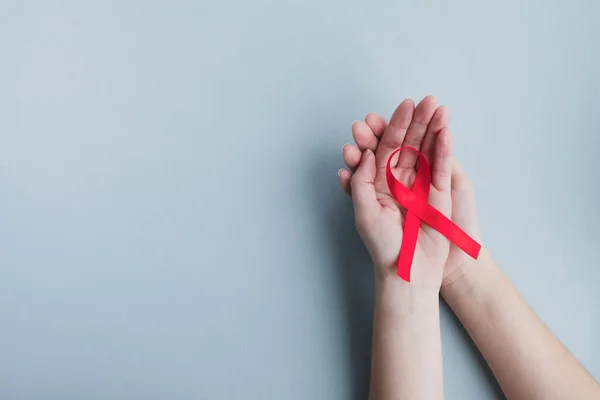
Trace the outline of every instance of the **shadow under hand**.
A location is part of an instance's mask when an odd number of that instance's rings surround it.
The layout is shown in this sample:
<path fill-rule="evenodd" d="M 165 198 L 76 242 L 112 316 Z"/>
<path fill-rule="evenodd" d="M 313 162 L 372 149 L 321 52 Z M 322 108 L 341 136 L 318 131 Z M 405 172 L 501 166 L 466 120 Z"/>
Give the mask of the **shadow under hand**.
<path fill-rule="evenodd" d="M 343 300 L 345 319 L 346 340 L 353 384 L 353 398 L 363 400 L 368 398 L 369 385 L 374 295 L 374 280 L 372 263 L 368 253 L 355 229 L 352 203 L 341 190 L 335 171 L 342 165 L 340 157 L 324 152 L 311 159 L 308 191 L 314 196 L 313 200 L 326 240 L 325 246 L 331 250 L 333 264 Z"/>

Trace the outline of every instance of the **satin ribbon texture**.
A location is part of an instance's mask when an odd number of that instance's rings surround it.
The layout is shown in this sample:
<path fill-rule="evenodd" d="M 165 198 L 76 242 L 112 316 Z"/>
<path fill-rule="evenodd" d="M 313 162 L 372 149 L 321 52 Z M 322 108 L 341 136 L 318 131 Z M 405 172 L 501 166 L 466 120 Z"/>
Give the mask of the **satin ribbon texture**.
<path fill-rule="evenodd" d="M 441 233 L 449 240 L 473 258 L 477 259 L 482 246 L 440 212 L 427 203 L 431 181 L 431 173 L 429 165 L 425 156 L 415 148 L 409 146 L 405 146 L 394 151 L 387 160 L 386 173 L 387 183 L 391 193 L 398 203 L 406 209 L 406 213 L 403 232 L 403 237 L 398 259 L 397 270 L 399 277 L 410 283 L 411 268 L 421 223 L 424 222 Z M 414 184 L 412 190 L 400 183 L 392 174 L 391 165 L 392 158 L 403 149 L 417 152 L 419 161 Z"/>

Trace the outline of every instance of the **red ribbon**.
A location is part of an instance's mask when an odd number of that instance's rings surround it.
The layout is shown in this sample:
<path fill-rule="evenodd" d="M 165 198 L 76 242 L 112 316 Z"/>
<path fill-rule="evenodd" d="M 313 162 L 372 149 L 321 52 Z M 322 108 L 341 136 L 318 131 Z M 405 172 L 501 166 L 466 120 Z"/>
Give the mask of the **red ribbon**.
<path fill-rule="evenodd" d="M 437 230 L 453 243 L 473 258 L 477 259 L 482 246 L 473 239 L 439 211 L 428 204 L 428 198 L 431 180 L 430 168 L 425 156 L 415 148 L 408 146 L 395 150 L 389 157 L 386 168 L 386 176 L 389 189 L 394 198 L 407 210 L 404 223 L 403 238 L 398 259 L 398 276 L 410 283 L 410 273 L 420 227 L 422 221 Z M 406 187 L 395 178 L 391 169 L 391 159 L 402 150 L 409 150 L 417 152 L 419 161 L 414 184 L 412 190 Z"/>

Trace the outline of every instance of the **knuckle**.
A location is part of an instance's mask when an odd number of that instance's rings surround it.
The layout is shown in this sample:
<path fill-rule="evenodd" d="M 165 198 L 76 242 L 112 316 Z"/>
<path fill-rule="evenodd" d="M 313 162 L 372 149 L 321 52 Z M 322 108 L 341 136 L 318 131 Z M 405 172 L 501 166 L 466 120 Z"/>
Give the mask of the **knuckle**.
<path fill-rule="evenodd" d="M 444 168 L 435 168 L 433 171 L 434 174 L 443 179 L 450 179 L 451 175 L 451 170 Z"/>
<path fill-rule="evenodd" d="M 406 143 L 412 147 L 419 149 L 422 142 L 422 136 L 416 134 L 414 135 L 410 134 L 412 135 L 407 135 L 405 142 Z M 414 158 L 417 158 L 416 154 L 413 153 L 415 152 L 408 152 L 404 152 L 410 154 L 412 157 L 414 154 Z"/>

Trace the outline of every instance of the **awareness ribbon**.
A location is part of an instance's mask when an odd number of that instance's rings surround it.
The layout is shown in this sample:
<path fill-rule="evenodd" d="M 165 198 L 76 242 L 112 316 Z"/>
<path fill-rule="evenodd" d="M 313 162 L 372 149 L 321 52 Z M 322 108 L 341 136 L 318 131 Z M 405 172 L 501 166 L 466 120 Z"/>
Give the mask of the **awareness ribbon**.
<path fill-rule="evenodd" d="M 403 238 L 398 259 L 398 276 L 410 283 L 410 273 L 420 227 L 422 221 L 438 231 L 453 243 L 473 258 L 477 259 L 482 246 L 435 208 L 428 204 L 428 198 L 431 180 L 430 168 L 425 156 L 415 148 L 409 146 L 405 146 L 394 151 L 388 159 L 386 169 L 386 177 L 388 186 L 392 195 L 406 210 L 403 233 Z M 412 190 L 400 183 L 392 174 L 391 165 L 392 157 L 402 150 L 409 150 L 417 152 L 419 161 L 416 176 Z"/>

